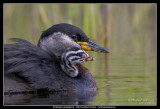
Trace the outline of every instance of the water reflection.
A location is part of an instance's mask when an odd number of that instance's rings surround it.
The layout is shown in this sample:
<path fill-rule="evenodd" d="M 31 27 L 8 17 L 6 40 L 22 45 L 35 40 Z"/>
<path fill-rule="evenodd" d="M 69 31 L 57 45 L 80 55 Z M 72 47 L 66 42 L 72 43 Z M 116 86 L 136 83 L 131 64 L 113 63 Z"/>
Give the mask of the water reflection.
<path fill-rule="evenodd" d="M 67 91 L 53 92 L 49 94 L 39 93 L 33 93 L 17 94 L 8 94 L 4 95 L 4 104 L 7 105 L 91 105 L 90 102 L 95 100 L 94 99 L 95 95 L 96 97 L 97 91 L 93 90 L 85 91 L 87 90 L 83 91 L 82 90 L 80 91 Z"/>

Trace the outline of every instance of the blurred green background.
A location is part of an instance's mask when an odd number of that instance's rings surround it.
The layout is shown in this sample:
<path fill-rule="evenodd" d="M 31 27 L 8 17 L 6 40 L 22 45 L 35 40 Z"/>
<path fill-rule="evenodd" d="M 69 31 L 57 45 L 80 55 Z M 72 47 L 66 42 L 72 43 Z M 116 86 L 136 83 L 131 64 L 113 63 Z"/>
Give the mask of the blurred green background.
<path fill-rule="evenodd" d="M 157 4 L 3 4 L 4 13 L 3 17 L 4 37 L 4 43 L 10 43 L 7 38 L 21 38 L 26 40 L 36 45 L 41 34 L 45 30 L 51 26 L 55 24 L 62 23 L 69 23 L 74 25 L 82 29 L 91 40 L 100 45 L 108 49 L 111 52 L 108 54 L 102 54 L 94 52 L 88 52 L 88 54 L 96 59 L 95 61 L 91 62 L 83 63 L 88 68 L 95 78 L 99 89 L 94 101 L 90 103 L 97 105 L 156 105 L 156 73 L 157 51 Z"/>

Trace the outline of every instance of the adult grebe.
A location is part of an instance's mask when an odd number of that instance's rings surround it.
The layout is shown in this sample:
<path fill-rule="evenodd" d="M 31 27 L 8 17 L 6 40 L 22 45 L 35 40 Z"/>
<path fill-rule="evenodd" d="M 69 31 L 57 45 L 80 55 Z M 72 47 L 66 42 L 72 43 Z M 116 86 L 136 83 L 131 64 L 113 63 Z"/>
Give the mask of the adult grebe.
<path fill-rule="evenodd" d="M 94 78 L 88 70 L 79 63 L 87 61 L 91 61 L 94 59 L 88 55 L 84 50 L 87 50 L 100 52 L 109 53 L 108 50 L 92 42 L 85 34 L 81 29 L 69 24 L 63 23 L 61 24 L 57 24 L 44 31 L 39 39 L 38 46 L 36 46 L 22 39 L 14 38 L 10 39 L 18 43 L 14 44 L 5 44 L 4 47 L 4 92 L 23 92 L 36 91 L 45 89 L 53 91 L 66 90 L 77 90 L 94 89 L 98 89 Z"/>

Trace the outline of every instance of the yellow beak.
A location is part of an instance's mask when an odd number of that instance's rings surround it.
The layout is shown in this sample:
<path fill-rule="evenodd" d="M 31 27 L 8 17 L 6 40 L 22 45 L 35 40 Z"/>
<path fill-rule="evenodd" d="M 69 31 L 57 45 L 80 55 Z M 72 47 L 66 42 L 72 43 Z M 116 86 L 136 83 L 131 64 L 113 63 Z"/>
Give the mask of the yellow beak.
<path fill-rule="evenodd" d="M 110 52 L 106 49 L 96 44 L 89 40 L 88 42 L 77 42 L 81 47 L 83 49 L 87 51 L 92 51 L 104 53 L 108 53 Z"/>

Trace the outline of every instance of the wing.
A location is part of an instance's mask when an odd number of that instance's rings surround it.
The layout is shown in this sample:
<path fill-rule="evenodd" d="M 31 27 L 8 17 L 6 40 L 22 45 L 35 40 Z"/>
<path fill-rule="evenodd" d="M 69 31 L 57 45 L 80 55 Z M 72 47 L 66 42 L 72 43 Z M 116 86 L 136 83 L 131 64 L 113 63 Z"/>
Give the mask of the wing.
<path fill-rule="evenodd" d="M 60 64 L 58 60 L 54 54 L 50 51 L 47 52 L 36 46 L 22 39 L 14 38 L 10 39 L 15 42 L 17 43 L 13 44 L 5 44 L 4 47 L 4 78 L 8 78 L 16 80 L 24 83 L 32 87 L 37 89 L 46 88 L 50 86 L 55 83 L 54 82 L 55 76 L 56 74 L 60 68 Z M 52 83 L 50 82 L 53 81 Z"/>

